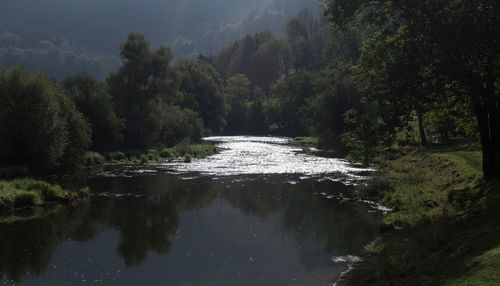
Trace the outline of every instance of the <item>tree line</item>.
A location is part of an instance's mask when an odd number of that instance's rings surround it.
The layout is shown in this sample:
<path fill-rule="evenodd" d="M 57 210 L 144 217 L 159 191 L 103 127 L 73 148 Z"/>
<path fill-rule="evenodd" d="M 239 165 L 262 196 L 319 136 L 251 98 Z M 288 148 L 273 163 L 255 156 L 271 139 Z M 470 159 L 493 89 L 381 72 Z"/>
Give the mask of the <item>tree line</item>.
<path fill-rule="evenodd" d="M 106 81 L 99 81 L 85 73 L 67 77 L 60 82 L 50 79 L 45 74 L 28 74 L 20 67 L 1 71 L 0 79 L 0 158 L 3 165 L 21 165 L 40 170 L 74 166 L 81 163 L 87 150 L 103 151 L 141 149 L 157 144 L 174 145 L 186 139 L 196 141 L 203 136 L 220 131 L 224 124 L 224 102 L 221 79 L 211 66 L 199 61 L 182 61 L 172 64 L 173 54 L 169 48 L 163 46 L 152 51 L 143 35 L 130 33 L 126 42 L 121 44 L 120 51 L 123 64 L 118 70 L 109 73 Z"/>
<path fill-rule="evenodd" d="M 498 125 L 499 95 L 498 16 L 498 4 L 486 0 L 470 2 L 432 1 L 433 8 L 407 1 L 357 1 L 326 1 L 325 16 L 316 16 L 305 9 L 285 21 L 283 37 L 265 31 L 243 37 L 214 55 L 200 55 L 197 60 L 181 60 L 173 63 L 173 52 L 163 45 L 153 50 L 143 35 L 132 33 L 120 47 L 122 67 L 108 74 L 106 81 L 99 81 L 86 74 L 71 76 L 57 83 L 42 75 L 27 75 L 19 68 L 3 72 L 0 90 L 3 102 L 13 102 L 2 106 L 1 159 L 10 163 L 47 162 L 51 165 L 63 164 L 81 156 L 81 151 L 88 149 L 103 151 L 121 149 L 146 148 L 155 144 L 174 145 L 187 138 L 195 141 L 208 134 L 265 134 L 318 137 L 320 147 L 368 161 L 374 156 L 397 145 L 447 143 L 458 141 L 482 144 L 485 175 L 498 174 Z M 26 100 L 19 101 L 24 95 L 34 103 L 39 101 L 52 108 L 36 108 Z M 41 146 L 24 147 L 22 141 Z M 23 152 L 23 147 L 38 151 Z"/>

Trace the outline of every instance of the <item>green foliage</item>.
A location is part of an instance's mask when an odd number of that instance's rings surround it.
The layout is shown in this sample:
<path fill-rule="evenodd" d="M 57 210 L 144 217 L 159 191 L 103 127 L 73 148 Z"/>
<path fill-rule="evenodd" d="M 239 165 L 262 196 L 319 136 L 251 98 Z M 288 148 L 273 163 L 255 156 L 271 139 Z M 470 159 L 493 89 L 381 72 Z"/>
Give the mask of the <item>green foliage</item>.
<path fill-rule="evenodd" d="M 62 110 L 62 115 L 66 123 L 67 137 L 67 145 L 62 160 L 62 164 L 65 166 L 75 166 L 82 163 L 86 152 L 92 143 L 91 138 L 92 131 L 89 123 L 82 113 L 78 111 L 73 101 L 69 98 L 65 96 L 61 96 L 59 99 Z"/>
<path fill-rule="evenodd" d="M 434 136 L 439 143 L 448 143 L 457 138 L 462 138 L 466 140 L 473 141 L 479 140 L 478 120 L 474 117 L 470 106 L 461 102 L 456 102 L 455 97 L 448 97 L 445 102 L 438 104 L 436 103 L 425 115 L 425 119 L 426 127 L 431 136 Z"/>
<path fill-rule="evenodd" d="M 498 14 L 500 10 L 500 3 L 487 0 L 464 1 L 434 1 L 430 10 L 427 1 L 414 2 L 410 0 L 398 1 L 340 1 L 326 0 L 327 5 L 326 13 L 338 28 L 344 27 L 357 17 L 361 17 L 379 29 L 364 42 L 360 60 L 357 66 L 358 77 L 370 99 L 378 102 L 385 112 L 402 121 L 408 116 L 413 109 L 431 111 L 432 123 L 442 137 L 448 137 L 451 130 L 461 129 L 468 133 L 474 132 L 470 125 L 446 120 L 440 120 L 441 115 L 449 118 L 453 116 L 453 108 L 449 104 L 461 106 L 473 112 L 476 119 L 483 151 L 484 177 L 495 178 L 500 171 L 500 127 L 498 103 L 500 99 L 499 78 L 500 57 L 498 51 L 498 44 L 500 29 Z M 471 112 L 465 112 L 465 122 L 474 121 Z"/>
<path fill-rule="evenodd" d="M 122 134 L 124 126 L 123 120 L 117 117 L 115 113 L 110 95 L 108 93 L 105 83 L 99 82 L 90 75 L 82 73 L 72 76 L 66 78 L 62 81 L 61 86 L 65 93 L 73 99 L 79 111 L 83 113 L 92 127 L 92 149 L 98 151 L 108 151 L 114 149 L 123 138 Z"/>
<path fill-rule="evenodd" d="M 182 109 L 177 106 L 168 107 L 164 120 L 165 125 L 160 136 L 160 141 L 168 146 L 173 146 L 180 143 L 183 140 L 188 139 L 194 141 L 199 141 L 201 138 L 209 133 L 204 126 L 203 120 L 200 117 L 196 112 L 190 109 Z"/>
<path fill-rule="evenodd" d="M 114 152 L 107 152 L 103 154 L 104 158 L 107 160 L 105 161 L 121 161 L 125 159 L 126 159 L 126 154 L 120 151 L 116 151 Z"/>
<path fill-rule="evenodd" d="M 169 148 L 164 148 L 160 151 L 160 155 L 162 158 L 171 159 L 175 157 L 173 150 Z"/>
<path fill-rule="evenodd" d="M 118 116 L 125 119 L 124 146 L 131 148 L 144 148 L 158 141 L 161 133 L 164 128 L 164 120 L 167 106 L 174 101 L 177 90 L 177 82 L 175 74 L 170 66 L 173 55 L 170 49 L 162 46 L 154 51 L 150 50 L 149 43 L 141 34 L 130 33 L 127 41 L 120 45 L 120 52 L 124 65 L 117 71 L 108 75 L 108 83 L 111 96 L 115 105 Z"/>
<path fill-rule="evenodd" d="M 236 134 L 240 132 L 247 132 L 248 130 L 249 119 L 248 117 L 250 96 L 251 94 L 251 83 L 247 76 L 241 74 L 237 74 L 227 79 L 225 93 L 226 101 L 229 107 L 228 113 L 226 117 L 227 125 L 224 131 L 227 134 Z"/>
<path fill-rule="evenodd" d="M 349 76 L 349 75 L 337 73 L 331 70 L 326 70 L 316 76 L 315 87 L 319 94 L 309 102 L 309 107 L 311 111 L 312 115 L 307 125 L 311 133 L 319 138 L 319 145 L 321 148 L 332 149 L 342 153 L 346 150 L 345 141 L 343 143 L 340 136 L 345 132 L 350 131 L 343 115 L 351 109 L 362 109 L 360 101 L 361 95 L 357 86 Z"/>
<path fill-rule="evenodd" d="M 355 110 L 351 110 L 345 113 L 345 121 L 348 126 L 346 132 L 342 134 L 341 139 L 346 146 L 351 150 L 350 155 L 352 159 L 361 161 L 365 163 L 369 163 L 378 155 L 387 148 L 391 147 L 394 139 L 394 135 L 391 131 L 386 129 L 387 128 L 383 120 L 376 114 L 369 112 L 362 114 Z"/>
<path fill-rule="evenodd" d="M 223 83 L 217 71 L 210 64 L 195 60 L 181 60 L 175 64 L 175 69 L 179 76 L 180 80 L 180 91 L 182 98 L 181 107 L 190 109 L 198 113 L 204 123 L 212 132 L 217 133 L 222 132 L 226 124 L 225 118 L 226 112 L 225 98 L 223 92 Z"/>
<path fill-rule="evenodd" d="M 31 179 L 18 179 L 10 181 L 0 181 L 0 214 L 7 214 L 12 213 L 15 209 L 20 208 L 38 206 L 50 202 L 54 202 L 70 198 L 71 196 L 69 192 L 63 190 L 59 185 L 53 185 L 43 181 L 39 181 Z"/>
<path fill-rule="evenodd" d="M 251 36 L 249 35 L 239 40 L 232 45 L 222 50 L 214 59 L 214 65 L 224 79 L 240 74 L 244 75 L 253 83 L 264 91 L 268 91 L 271 85 L 283 75 L 288 74 L 292 66 L 292 56 L 290 48 L 287 42 L 272 35 L 271 31 L 264 31 Z"/>
<path fill-rule="evenodd" d="M 314 137 L 296 137 L 293 139 L 293 143 L 297 144 L 304 147 L 317 147 L 318 145 L 318 138 Z"/>
<path fill-rule="evenodd" d="M 302 135 L 307 134 L 307 129 L 311 115 L 307 107 L 308 102 L 314 97 L 315 93 L 314 80 L 316 74 L 305 71 L 300 71 L 291 75 L 276 82 L 272 87 L 270 101 L 273 102 L 269 105 L 273 110 L 274 116 L 269 118 L 270 124 L 276 123 L 279 127 L 281 133 L 292 135 Z"/>
<path fill-rule="evenodd" d="M 327 64 L 323 56 L 323 51 L 326 47 L 328 39 L 329 26 L 324 18 L 316 19 L 313 14 L 309 10 L 303 9 L 296 16 L 290 17 L 286 20 L 285 29 L 286 33 L 293 57 L 294 70 L 306 69 L 312 71 L 317 71 L 325 67 Z"/>
<path fill-rule="evenodd" d="M 63 165 L 74 165 L 83 157 L 83 153 L 90 143 L 88 124 L 81 114 L 76 110 L 72 101 L 64 96 L 47 77 L 41 74 L 33 75 L 27 75 L 22 68 L 13 68 L 7 72 L 3 70 L 0 75 L 0 119 L 0 157 L 2 161 L 7 163 L 24 165 L 34 169 L 48 169 Z"/>
<path fill-rule="evenodd" d="M 85 155 L 85 164 L 89 166 L 92 165 L 103 164 L 107 161 L 106 160 L 103 156 L 96 152 L 87 152 Z"/>

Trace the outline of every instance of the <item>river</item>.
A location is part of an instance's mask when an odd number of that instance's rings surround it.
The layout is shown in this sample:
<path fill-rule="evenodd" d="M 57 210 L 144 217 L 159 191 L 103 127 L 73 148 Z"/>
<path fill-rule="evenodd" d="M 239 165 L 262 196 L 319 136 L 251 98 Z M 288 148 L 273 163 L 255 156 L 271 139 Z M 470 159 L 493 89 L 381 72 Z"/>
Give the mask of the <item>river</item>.
<path fill-rule="evenodd" d="M 301 148 L 290 144 L 288 138 L 235 136 L 205 138 L 216 143 L 220 149 L 219 154 L 189 163 L 178 161 L 142 165 L 116 166 L 99 170 L 95 175 L 72 179 L 72 184 L 88 184 L 92 193 L 90 200 L 71 206 L 58 206 L 40 211 L 36 219 L 26 219 L 0 223 L 0 285 L 187 285 L 219 286 L 240 285 L 332 285 L 352 262 L 364 254 L 364 246 L 376 237 L 383 213 L 372 204 L 340 199 L 348 196 L 370 171 L 334 158 L 326 158 L 297 153 Z"/>

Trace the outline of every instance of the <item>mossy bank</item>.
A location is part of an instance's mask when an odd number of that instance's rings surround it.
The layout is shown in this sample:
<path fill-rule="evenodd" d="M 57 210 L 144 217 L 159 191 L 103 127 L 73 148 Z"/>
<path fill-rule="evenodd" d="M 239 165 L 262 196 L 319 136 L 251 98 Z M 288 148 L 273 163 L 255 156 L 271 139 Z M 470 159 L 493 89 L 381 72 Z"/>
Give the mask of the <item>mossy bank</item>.
<path fill-rule="evenodd" d="M 360 197 L 375 200 L 394 210 L 385 219 L 386 225 L 382 226 L 380 238 L 368 245 L 367 249 L 375 255 L 368 262 L 355 268 L 337 285 L 500 285 L 500 179 L 484 181 L 481 175 L 481 152 L 440 147 L 419 149 L 396 159 L 380 161 L 380 172 L 368 185 L 360 190 Z"/>

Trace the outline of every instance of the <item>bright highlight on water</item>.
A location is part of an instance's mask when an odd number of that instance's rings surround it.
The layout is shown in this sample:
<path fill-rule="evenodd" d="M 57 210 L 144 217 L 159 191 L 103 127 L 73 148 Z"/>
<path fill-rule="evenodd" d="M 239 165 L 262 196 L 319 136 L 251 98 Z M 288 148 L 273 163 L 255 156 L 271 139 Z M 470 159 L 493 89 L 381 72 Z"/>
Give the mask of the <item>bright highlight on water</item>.
<path fill-rule="evenodd" d="M 271 137 L 231 136 L 233 137 L 206 137 L 205 141 L 214 142 L 220 150 L 219 154 L 190 163 L 176 162 L 162 164 L 160 167 L 178 172 L 197 172 L 204 175 L 221 176 L 242 175 L 301 174 L 301 179 L 310 178 L 317 178 L 321 180 L 352 182 L 364 178 L 358 174 L 372 170 L 351 165 L 347 161 L 336 158 L 326 158 L 300 153 L 302 149 L 295 145 L 290 144 L 290 138 Z"/>

